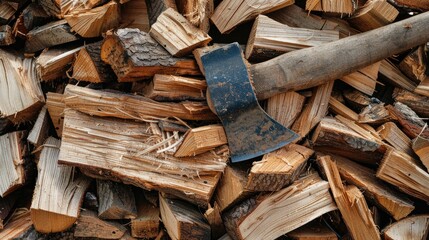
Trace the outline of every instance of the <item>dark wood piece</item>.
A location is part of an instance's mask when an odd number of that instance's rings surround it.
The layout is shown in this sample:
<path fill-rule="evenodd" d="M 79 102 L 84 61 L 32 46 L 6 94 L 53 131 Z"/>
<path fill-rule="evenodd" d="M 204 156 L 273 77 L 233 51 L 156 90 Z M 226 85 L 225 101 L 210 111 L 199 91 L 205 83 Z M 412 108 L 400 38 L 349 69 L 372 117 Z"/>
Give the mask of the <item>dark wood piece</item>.
<path fill-rule="evenodd" d="M 120 183 L 109 181 L 97 180 L 97 192 L 99 197 L 99 201 L 98 216 L 103 219 L 132 219 L 136 218 L 137 214 L 137 210 L 134 195 L 131 187 Z"/>

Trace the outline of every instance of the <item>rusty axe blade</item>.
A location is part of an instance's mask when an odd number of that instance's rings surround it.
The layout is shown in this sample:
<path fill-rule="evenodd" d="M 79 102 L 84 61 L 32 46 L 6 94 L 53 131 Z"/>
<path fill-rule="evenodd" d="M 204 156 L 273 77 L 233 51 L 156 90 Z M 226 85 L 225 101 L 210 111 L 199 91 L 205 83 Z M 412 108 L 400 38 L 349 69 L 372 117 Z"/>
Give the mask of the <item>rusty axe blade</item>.
<path fill-rule="evenodd" d="M 237 162 L 246 160 L 257 157 L 277 149 L 292 142 L 299 137 L 297 134 L 281 125 L 270 117 L 259 105 L 248 75 L 247 68 L 243 59 L 241 49 L 237 43 L 233 43 L 217 49 L 201 57 L 202 62 L 206 73 L 206 79 L 211 102 L 225 129 L 231 153 L 231 158 L 232 162 Z"/>

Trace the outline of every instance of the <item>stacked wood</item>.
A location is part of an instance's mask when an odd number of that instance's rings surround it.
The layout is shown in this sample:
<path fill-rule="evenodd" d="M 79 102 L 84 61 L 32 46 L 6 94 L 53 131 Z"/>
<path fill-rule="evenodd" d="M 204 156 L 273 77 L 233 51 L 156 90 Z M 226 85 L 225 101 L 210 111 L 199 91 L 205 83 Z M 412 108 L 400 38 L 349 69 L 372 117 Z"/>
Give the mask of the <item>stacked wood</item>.
<path fill-rule="evenodd" d="M 401 88 L 410 91 L 414 91 L 414 89 L 416 89 L 417 84 L 406 76 L 392 63 L 386 60 L 382 60 L 381 63 L 379 71 L 380 75 L 385 78 L 384 79 Z"/>
<path fill-rule="evenodd" d="M 327 226 L 317 222 L 314 221 L 301 227 L 288 233 L 287 236 L 295 240 L 334 240 L 338 239 L 337 234 L 331 229 Z"/>
<path fill-rule="evenodd" d="M 66 76 L 66 73 L 74 59 L 75 54 L 81 49 L 81 47 L 71 47 L 59 48 L 55 48 L 45 49 L 39 56 L 36 61 L 36 67 L 39 78 L 43 81 L 52 81 Z"/>
<path fill-rule="evenodd" d="M 426 128 L 426 123 L 410 108 L 406 105 L 400 102 L 395 102 L 393 106 L 389 105 L 387 107 L 392 116 L 395 117 L 401 126 L 405 134 L 406 134 L 413 139 L 419 136 L 425 137 L 429 137 L 429 129 Z"/>
<path fill-rule="evenodd" d="M 413 93 L 403 89 L 397 88 L 396 88 L 392 96 L 394 97 L 395 101 L 400 102 L 411 108 L 419 117 L 425 118 L 429 117 L 429 97 Z"/>
<path fill-rule="evenodd" d="M 399 129 L 395 123 L 391 122 L 387 122 L 379 127 L 377 131 L 380 135 L 381 138 L 392 146 L 397 150 L 401 151 L 411 156 L 413 156 L 413 151 L 411 147 L 411 139 L 404 133 Z"/>
<path fill-rule="evenodd" d="M 361 31 L 367 31 L 378 28 L 382 26 L 386 25 L 394 21 L 397 16 L 398 16 L 399 12 L 396 8 L 386 1 L 382 0 L 369 0 L 365 5 L 358 9 L 348 21 L 357 29 Z"/>
<path fill-rule="evenodd" d="M 377 102 L 375 103 L 371 103 L 363 109 L 360 111 L 358 122 L 361 123 L 365 123 L 373 125 L 379 125 L 393 120 L 391 115 L 389 111 L 386 108 L 384 103 L 382 102 Z"/>
<path fill-rule="evenodd" d="M 373 94 L 375 90 L 378 76 L 379 68 L 381 63 L 379 62 L 378 62 L 351 74 L 345 76 L 340 79 L 356 89 L 368 95 L 373 95 Z"/>
<path fill-rule="evenodd" d="M 213 207 L 209 206 L 207 210 L 204 214 L 205 217 L 210 226 L 211 230 L 211 238 L 217 239 L 218 238 L 222 237 L 226 232 L 225 227 L 223 223 L 219 206 L 215 201 Z"/>

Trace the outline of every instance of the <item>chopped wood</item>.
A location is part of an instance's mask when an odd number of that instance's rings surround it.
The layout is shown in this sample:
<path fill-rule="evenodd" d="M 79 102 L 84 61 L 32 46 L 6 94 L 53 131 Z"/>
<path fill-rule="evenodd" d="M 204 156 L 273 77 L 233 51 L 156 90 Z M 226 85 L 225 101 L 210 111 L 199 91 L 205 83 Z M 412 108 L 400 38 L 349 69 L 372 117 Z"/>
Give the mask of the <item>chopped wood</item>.
<path fill-rule="evenodd" d="M 210 18 L 214 11 L 214 0 L 206 0 L 202 1 L 196 0 L 178 0 L 178 5 L 177 3 L 178 10 L 182 15 L 186 17 L 188 21 L 206 33 L 208 33 L 210 28 Z"/>
<path fill-rule="evenodd" d="M 371 65 L 351 74 L 345 76 L 341 78 L 340 79 L 356 89 L 366 94 L 371 96 L 374 93 L 376 86 L 378 76 L 379 68 L 381 63 L 377 61 L 377 63 Z"/>
<path fill-rule="evenodd" d="M 214 149 L 217 147 L 227 144 L 227 140 L 226 135 L 224 129 L 222 125 L 208 125 L 200 127 L 191 129 L 190 128 L 187 132 L 181 144 L 178 148 L 174 155 L 176 157 L 181 157 L 194 156 Z"/>
<path fill-rule="evenodd" d="M 301 138 L 305 137 L 320 121 L 327 114 L 328 110 L 330 97 L 333 89 L 334 81 L 329 81 L 329 82 L 321 85 L 313 89 L 313 94 L 307 104 L 304 108 L 297 120 L 293 124 L 291 129 L 297 133 Z"/>
<path fill-rule="evenodd" d="M 46 105 L 41 110 L 33 127 L 29 133 L 27 139 L 27 140 L 35 146 L 38 147 L 42 145 L 48 137 L 49 133 L 49 118 Z"/>
<path fill-rule="evenodd" d="M 353 109 L 359 112 L 364 108 L 371 104 L 372 102 L 370 97 L 359 91 L 355 90 L 347 90 L 343 92 L 343 94 L 345 101 L 349 107 L 350 106 Z"/>
<path fill-rule="evenodd" d="M 56 0 L 40 0 L 37 2 L 41 5 L 45 12 L 51 16 L 55 16 L 57 19 L 61 14 L 61 12 L 60 7 Z"/>
<path fill-rule="evenodd" d="M 64 99 L 64 95 L 62 94 L 51 92 L 49 92 L 45 95 L 47 95 L 46 105 L 48 109 L 49 114 L 54 126 L 56 132 L 59 137 L 62 137 L 62 133 L 63 125 L 64 115 L 63 115 L 65 107 Z"/>
<path fill-rule="evenodd" d="M 421 240 L 427 239 L 429 235 L 429 215 L 421 215 L 409 217 L 401 220 L 397 222 L 391 224 L 382 230 L 382 234 L 385 239 L 394 240 L 406 239 Z"/>
<path fill-rule="evenodd" d="M 264 155 L 261 161 L 256 161 L 254 162 L 249 174 L 247 184 L 245 188 L 252 191 L 277 191 L 293 183 L 305 169 L 306 163 L 312 154 L 313 155 L 314 151 L 308 148 L 294 144 L 290 144 L 286 146 L 270 153 Z"/>
<path fill-rule="evenodd" d="M 401 126 L 403 131 L 408 136 L 413 139 L 419 136 L 426 137 L 424 138 L 429 138 L 429 130 L 426 125 L 425 121 L 418 116 L 413 110 L 406 105 L 400 102 L 395 102 L 393 107 L 392 105 L 386 106 L 392 116 L 398 121 Z"/>
<path fill-rule="evenodd" d="M 146 0 L 147 9 L 150 27 L 151 26 L 157 21 L 158 16 L 162 14 L 162 12 L 163 12 L 169 8 L 174 8 L 172 9 L 177 10 L 176 2 L 173 0 Z"/>
<path fill-rule="evenodd" d="M 7 227 L 7 219 L 11 214 L 13 212 L 14 208 L 13 208 L 17 200 L 17 194 L 10 194 L 4 198 L 0 197 L 0 230 L 4 229 L 6 224 Z M 1 235 L 1 230 L 0 233 Z"/>
<path fill-rule="evenodd" d="M 170 103 L 157 102 L 145 97 L 123 93 L 116 93 L 91 89 L 72 85 L 67 85 L 64 93 L 65 97 L 64 101 L 67 107 L 72 108 L 91 115 L 107 117 L 114 117 L 126 119 L 130 119 L 143 121 L 146 119 L 158 119 L 168 117 L 175 117 L 186 120 L 213 120 L 217 118 L 211 111 L 205 102 L 192 102 Z"/>
<path fill-rule="evenodd" d="M 184 202 L 180 200 L 176 200 L 165 198 L 160 195 L 160 211 L 162 220 L 165 227 L 171 239 L 176 240 L 185 240 L 210 239 L 211 234 L 209 225 L 206 221 L 202 213 L 194 206 L 188 203 Z"/>
<path fill-rule="evenodd" d="M 369 140 L 382 144 L 382 140 L 376 130 L 369 125 L 365 124 L 356 123 L 355 121 L 351 120 L 348 119 L 339 115 L 338 115 L 334 117 L 337 120 L 360 135 L 362 137 Z"/>
<path fill-rule="evenodd" d="M 226 232 L 222 219 L 221 215 L 220 208 L 216 201 L 215 201 L 213 206 L 212 208 L 209 204 L 209 207 L 204 214 L 204 215 L 210 226 L 211 230 L 211 238 L 213 239 L 217 239 L 223 236 Z"/>
<path fill-rule="evenodd" d="M 305 10 L 312 11 L 319 11 L 331 13 L 338 13 L 342 15 L 342 14 L 346 14 L 351 15 L 356 9 L 356 5 L 354 1 L 352 0 L 333 0 L 335 1 L 329 0 L 306 0 Z"/>
<path fill-rule="evenodd" d="M 288 237 L 294 240 L 337 240 L 338 238 L 336 233 L 331 229 L 327 226 L 321 223 L 317 222 L 316 223 L 317 219 L 299 228 L 292 231 L 287 234 Z"/>
<path fill-rule="evenodd" d="M 108 82 L 112 82 L 116 80 L 115 75 L 113 71 L 110 66 L 102 61 L 100 56 L 101 50 L 102 41 L 100 41 L 95 43 L 89 44 L 80 49 L 73 64 L 73 73 L 71 77 L 74 79 L 82 81 L 86 81 L 94 83 Z"/>
<path fill-rule="evenodd" d="M 380 75 L 386 80 L 394 85 L 409 91 L 413 91 L 417 88 L 417 83 L 403 74 L 394 64 L 386 60 L 382 60 L 381 63 L 379 71 Z"/>
<path fill-rule="evenodd" d="M 0 136 L 0 196 L 4 198 L 4 197 L 23 185 L 26 181 L 26 174 L 25 165 L 27 160 L 25 158 L 28 152 L 28 148 L 25 142 L 27 133 L 24 131 L 17 131 Z"/>
<path fill-rule="evenodd" d="M 3 0 L 0 4 L 0 25 L 4 25 L 9 23 L 13 18 L 15 14 L 16 10 L 16 9 L 11 6 L 8 2 L 4 1 Z"/>
<path fill-rule="evenodd" d="M 22 234 L 23 234 L 31 228 L 33 224 L 31 220 L 30 211 L 24 208 L 25 209 L 17 209 L 13 214 L 7 224 L 0 232 L 0 239 L 19 239 Z"/>
<path fill-rule="evenodd" d="M 337 165 L 328 154 L 325 156 L 319 156 L 317 159 L 318 163 L 321 167 L 329 183 L 332 194 L 344 221 L 353 239 L 380 239 L 380 234 L 372 218 L 370 210 L 369 210 L 365 199 L 361 191 L 356 186 L 352 185 L 347 186 L 343 185 Z"/>
<path fill-rule="evenodd" d="M 58 158 L 61 142 L 53 137 L 49 137 L 45 143 L 38 162 L 38 176 L 31 205 L 31 218 L 36 230 L 43 233 L 60 232 L 65 230 L 72 226 L 78 217 L 81 203 L 85 192 L 92 180 L 84 176 L 75 174 L 73 167 L 58 165 Z"/>
<path fill-rule="evenodd" d="M 25 43 L 25 52 L 29 53 L 33 53 L 44 49 L 50 47 L 58 45 L 75 41 L 79 39 L 75 34 L 71 33 L 71 29 L 66 20 L 58 20 L 36 28 L 27 33 L 27 40 Z"/>
<path fill-rule="evenodd" d="M 0 26 L 0 46 L 7 46 L 12 44 L 15 43 L 15 36 L 13 35 L 12 28 L 8 25 L 2 25 L 4 26 Z"/>
<path fill-rule="evenodd" d="M 159 44 L 147 34 L 137 29 L 119 29 L 107 35 L 101 48 L 101 59 L 111 65 L 113 70 L 118 77 L 118 82 L 134 81 L 152 77 L 156 74 L 193 75 L 201 75 L 195 60 L 188 58 L 174 58 Z"/>
<path fill-rule="evenodd" d="M 120 15 L 118 3 L 112 1 L 108 3 L 99 7 L 94 8 L 90 10 L 82 11 L 72 11 L 68 14 L 64 16 L 64 18 L 70 26 L 72 31 L 75 32 L 81 36 L 87 38 L 96 37 L 100 36 L 108 30 L 115 28 L 119 25 Z"/>
<path fill-rule="evenodd" d="M 352 26 L 361 31 L 367 31 L 381 27 L 386 25 L 394 21 L 399 14 L 399 11 L 387 1 L 381 0 L 370 0 L 363 6 L 358 9 L 348 20 Z"/>
<path fill-rule="evenodd" d="M 428 171 L 429 171 L 429 139 L 423 138 L 419 136 L 412 140 L 412 148 Z"/>
<path fill-rule="evenodd" d="M 413 151 L 411 147 L 411 140 L 402 130 L 398 128 L 396 124 L 392 122 L 387 122 L 379 127 L 377 130 L 381 138 L 395 148 L 396 150 L 401 151 L 411 156 L 413 156 Z"/>
<path fill-rule="evenodd" d="M 237 205 L 223 215 L 224 223 L 228 233 L 234 239 L 274 239 L 304 225 L 309 222 L 326 213 L 337 209 L 329 192 L 329 187 L 328 183 L 320 178 L 317 173 L 313 172 L 308 175 L 298 180 L 292 185 L 277 192 L 258 196 L 246 200 Z"/>
<path fill-rule="evenodd" d="M 255 0 L 248 1 L 240 0 L 239 1 L 233 0 L 223 0 L 217 7 L 211 17 L 212 22 L 215 24 L 219 31 L 223 34 L 231 31 L 238 25 L 246 21 L 250 21 L 256 17 L 260 14 L 268 13 L 282 8 L 290 5 L 294 4 L 295 0 L 277 0 L 263 1 L 263 2 Z"/>
<path fill-rule="evenodd" d="M 136 218 L 137 214 L 137 210 L 134 195 L 131 187 L 120 183 L 109 181 L 97 180 L 97 194 L 99 198 L 98 216 L 102 219 L 132 219 Z"/>
<path fill-rule="evenodd" d="M 384 124 L 385 123 L 393 120 L 391 115 L 389 111 L 385 108 L 385 104 L 382 102 L 378 103 L 371 103 L 367 106 L 359 113 L 359 117 L 358 122 L 360 123 L 364 123 L 376 125 Z"/>
<path fill-rule="evenodd" d="M 354 121 L 357 121 L 358 119 L 358 114 L 356 113 L 345 105 L 333 97 L 331 95 L 329 102 L 329 106 L 331 111 L 339 115 Z"/>
<path fill-rule="evenodd" d="M 76 226 L 74 230 L 74 237 L 82 238 L 86 238 L 91 237 L 91 238 L 112 239 L 120 239 L 125 233 L 127 229 L 119 223 L 114 222 L 104 221 L 98 218 L 96 213 L 92 211 L 88 210 L 83 210 L 80 214 L 79 218 L 78 218 Z"/>
<path fill-rule="evenodd" d="M 280 23 L 264 15 L 259 15 L 254 22 L 249 38 L 245 52 L 245 56 L 249 61 L 258 62 L 264 61 L 278 56 L 284 53 L 308 47 L 317 46 L 321 45 L 325 43 L 334 41 L 339 39 L 339 32 L 334 30 L 317 30 L 301 28 L 294 28 Z"/>
<path fill-rule="evenodd" d="M 99 175 L 118 181 L 122 180 L 129 184 L 150 190 L 154 189 L 173 194 L 203 206 L 207 205 L 228 159 L 227 149 L 223 148 L 194 157 L 184 158 L 176 158 L 168 154 L 166 149 L 173 139 L 164 139 L 151 134 L 151 125 L 147 123 L 141 123 L 117 119 L 93 117 L 68 109 L 65 114 L 62 145 L 59 159 L 60 163 L 79 167 L 83 169 L 92 170 Z"/>
<path fill-rule="evenodd" d="M 120 15 L 121 19 L 120 26 L 125 26 L 129 28 L 136 28 L 140 30 L 145 32 L 149 32 L 151 24 L 150 21 L 150 15 L 149 13 L 150 9 L 148 6 L 148 0 L 144 1 L 140 1 L 132 0 L 134 1 L 129 1 L 125 3 L 121 4 L 121 8 Z M 152 2 L 164 2 L 162 1 L 156 1 L 156 0 Z M 174 1 L 172 0 L 166 0 L 169 1 Z"/>
<path fill-rule="evenodd" d="M 35 61 L 30 58 L 22 59 L 16 56 L 2 50 L 0 50 L 0 58 L 3 59 L 0 69 L 0 95 L 0 116 L 8 117 L 13 123 L 17 124 L 25 121 L 29 121 L 35 119 L 45 100 L 41 88 L 40 84 L 36 76 L 35 65 Z"/>
<path fill-rule="evenodd" d="M 405 6 L 422 10 L 426 11 L 429 10 L 429 2 L 426 0 L 412 0 L 414 1 L 406 0 L 394 0 L 399 4 Z"/>
<path fill-rule="evenodd" d="M 393 149 L 389 149 L 386 153 L 377 171 L 376 176 L 381 179 L 397 187 L 402 191 L 412 196 L 427 202 L 429 199 L 429 173 L 424 170 L 419 166 L 417 161 L 411 157 L 398 151 Z"/>
<path fill-rule="evenodd" d="M 50 17 L 45 11 L 40 4 L 40 0 L 39 4 L 35 3 L 30 3 L 23 11 L 15 23 L 13 31 L 15 36 L 21 37 L 25 38 L 28 32 L 36 27 L 41 26 L 47 23 L 50 19 Z"/>
<path fill-rule="evenodd" d="M 304 104 L 306 98 L 302 95 L 293 91 L 288 92 L 279 94 L 272 97 L 267 100 L 267 104 L 266 111 L 268 115 L 269 115 L 278 122 L 284 126 L 288 128 L 292 125 L 301 112 L 303 108 Z"/>
<path fill-rule="evenodd" d="M 55 3 L 60 7 L 61 15 L 57 16 L 57 17 L 62 18 L 64 18 L 64 16 L 72 13 L 76 13 L 82 11 L 88 11 L 88 12 L 95 7 L 105 3 L 108 1 L 106 0 L 87 0 L 89 1 L 81 0 L 55 0 Z"/>
<path fill-rule="evenodd" d="M 420 82 L 425 80 L 425 79 L 429 77 L 426 75 L 426 69 L 427 57 L 424 46 L 420 46 L 414 51 L 409 54 L 399 63 L 399 67 L 402 72 L 411 79 L 416 82 Z"/>
<path fill-rule="evenodd" d="M 428 97 L 429 97 L 429 79 L 426 79 L 420 83 L 414 90 L 415 93 Z"/>
<path fill-rule="evenodd" d="M 420 117 L 425 118 L 429 118 L 429 97 L 427 96 L 423 96 L 403 89 L 397 88 L 396 87 L 393 93 L 393 97 L 395 101 L 400 102 L 406 105 L 416 112 Z"/>
<path fill-rule="evenodd" d="M 131 234 L 133 237 L 140 238 L 149 239 L 157 237 L 159 232 L 160 218 L 160 211 L 159 206 L 154 205 L 149 202 L 141 191 L 140 191 L 134 195 L 136 195 L 137 217 L 130 221 L 131 227 Z M 158 200 L 158 193 L 156 196 Z"/>

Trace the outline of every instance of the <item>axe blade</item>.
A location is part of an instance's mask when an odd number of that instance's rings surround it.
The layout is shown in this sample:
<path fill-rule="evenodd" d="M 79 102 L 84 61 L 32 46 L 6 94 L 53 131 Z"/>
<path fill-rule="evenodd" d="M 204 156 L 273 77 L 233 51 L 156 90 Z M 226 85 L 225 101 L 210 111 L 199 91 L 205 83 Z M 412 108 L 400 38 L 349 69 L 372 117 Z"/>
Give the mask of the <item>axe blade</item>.
<path fill-rule="evenodd" d="M 202 56 L 201 60 L 203 64 L 211 102 L 224 127 L 227 137 L 231 155 L 231 162 L 238 162 L 254 158 L 282 147 L 292 142 L 299 137 L 297 134 L 274 120 L 260 107 L 254 91 L 248 74 L 247 67 L 243 59 L 242 53 L 238 43 L 232 43 L 214 50 Z"/>

